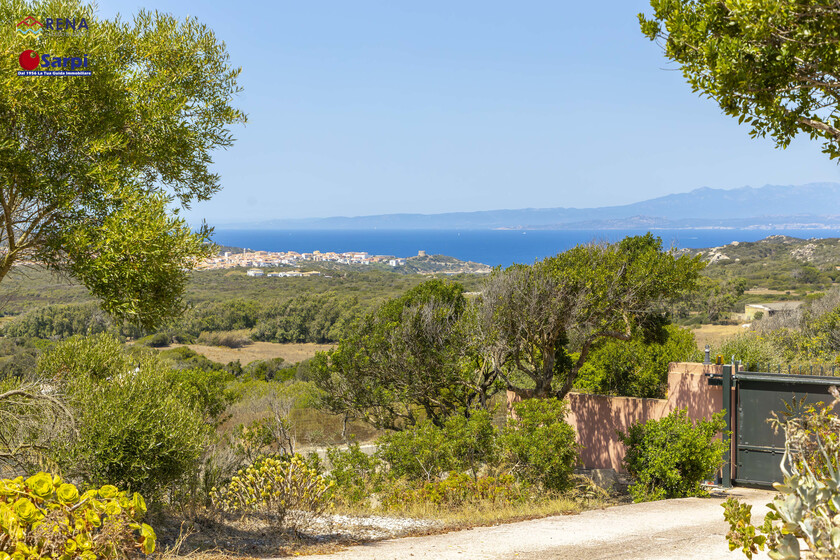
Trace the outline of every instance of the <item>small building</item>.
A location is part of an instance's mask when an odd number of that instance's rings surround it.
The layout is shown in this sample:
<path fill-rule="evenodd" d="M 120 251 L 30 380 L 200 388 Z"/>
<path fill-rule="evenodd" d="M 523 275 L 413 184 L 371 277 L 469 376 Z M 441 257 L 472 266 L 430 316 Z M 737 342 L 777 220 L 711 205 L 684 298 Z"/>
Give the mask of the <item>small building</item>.
<path fill-rule="evenodd" d="M 252 269 L 247 271 L 247 276 L 254 277 L 261 277 L 265 275 L 264 271 L 257 269 Z"/>
<path fill-rule="evenodd" d="M 800 301 L 786 301 L 784 302 L 777 302 L 757 304 L 749 304 L 745 305 L 745 320 L 750 321 L 756 318 L 757 314 L 762 313 L 759 316 L 769 317 L 784 312 L 791 312 L 799 308 L 804 303 Z"/>

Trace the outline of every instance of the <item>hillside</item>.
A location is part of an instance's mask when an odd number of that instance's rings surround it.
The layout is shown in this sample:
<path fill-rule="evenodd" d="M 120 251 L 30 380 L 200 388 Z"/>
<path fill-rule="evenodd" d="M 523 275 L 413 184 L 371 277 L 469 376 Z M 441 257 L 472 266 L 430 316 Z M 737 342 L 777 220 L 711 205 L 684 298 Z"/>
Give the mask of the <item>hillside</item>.
<path fill-rule="evenodd" d="M 685 250 L 691 254 L 699 254 L 709 265 L 703 274 L 713 278 L 723 280 L 742 278 L 746 280 L 748 286 L 780 291 L 825 289 L 840 278 L 840 239 L 835 238 L 819 239 L 802 239 L 781 235 L 773 235 L 756 242 L 734 242 L 725 246 L 696 250 Z"/>
<path fill-rule="evenodd" d="M 406 273 L 413 273 L 430 274 L 434 273 L 453 274 L 488 274 L 492 269 L 487 265 L 470 261 L 462 261 L 453 257 L 442 255 L 430 255 L 428 256 L 415 256 L 407 258 L 405 266 L 403 268 Z"/>

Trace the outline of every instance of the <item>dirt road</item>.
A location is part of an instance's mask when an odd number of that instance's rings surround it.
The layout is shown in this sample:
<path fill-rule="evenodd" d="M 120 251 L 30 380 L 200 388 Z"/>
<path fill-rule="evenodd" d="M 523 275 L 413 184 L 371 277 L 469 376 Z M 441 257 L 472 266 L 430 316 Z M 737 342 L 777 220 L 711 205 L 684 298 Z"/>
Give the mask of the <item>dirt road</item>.
<path fill-rule="evenodd" d="M 690 499 L 685 499 L 619 506 L 601 510 L 590 511 L 574 516 L 560 516 L 531 521 L 453 532 L 448 534 L 387 540 L 354 547 L 332 555 L 308 556 L 308 560 L 488 560 L 599 560 L 604 559 L 643 560 L 739 560 L 746 558 L 739 552 L 729 552 L 724 536 L 728 528 L 722 517 L 721 498 Z M 730 493 L 753 505 L 753 522 L 761 521 L 766 511 L 765 504 L 772 500 L 773 492 L 739 489 Z M 756 559 L 768 559 L 764 553 Z"/>

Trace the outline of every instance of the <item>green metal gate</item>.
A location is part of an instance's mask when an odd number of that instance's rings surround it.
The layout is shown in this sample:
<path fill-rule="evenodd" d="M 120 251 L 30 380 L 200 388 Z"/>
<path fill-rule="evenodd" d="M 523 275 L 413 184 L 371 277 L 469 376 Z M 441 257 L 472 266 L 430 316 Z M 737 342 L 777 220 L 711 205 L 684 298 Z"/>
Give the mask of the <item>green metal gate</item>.
<path fill-rule="evenodd" d="M 840 386 L 840 378 L 835 377 L 748 372 L 738 371 L 737 364 L 723 366 L 722 384 L 723 388 L 723 406 L 732 436 L 730 451 L 732 457 L 731 464 L 723 468 L 723 486 L 738 485 L 769 487 L 773 482 L 782 480 L 780 464 L 784 451 L 784 437 L 782 433 L 775 434 L 772 427 L 767 421 L 774 413 L 785 411 L 785 403 L 791 403 L 794 398 L 811 403 L 830 401 L 829 386 Z"/>

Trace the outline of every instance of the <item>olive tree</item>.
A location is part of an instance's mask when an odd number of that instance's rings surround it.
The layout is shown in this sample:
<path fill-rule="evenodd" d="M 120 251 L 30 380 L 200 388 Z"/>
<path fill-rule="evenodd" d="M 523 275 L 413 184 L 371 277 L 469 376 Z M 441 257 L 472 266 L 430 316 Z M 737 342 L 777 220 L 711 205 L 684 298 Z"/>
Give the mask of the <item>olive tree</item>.
<path fill-rule="evenodd" d="M 188 207 L 192 202 L 207 199 L 219 189 L 219 177 L 210 170 L 212 150 L 232 146 L 231 125 L 245 122 L 244 114 L 232 106 L 239 70 L 231 66 L 226 49 L 211 30 L 192 18 L 180 21 L 170 15 L 142 11 L 130 20 L 98 18 L 94 5 L 71 0 L 0 1 L 0 103 L 0 281 L 18 264 L 41 264 L 81 280 L 109 313 L 149 327 L 179 310 L 187 272 L 197 258 L 207 253 L 207 228 L 193 232 L 172 204 Z M 28 50 L 57 57 L 87 57 L 90 76 L 62 77 L 19 76 L 18 55 Z M 59 37 L 43 33 L 37 38 L 16 34 L 16 25 L 24 16 L 44 14 L 85 17 L 89 28 Z"/>

